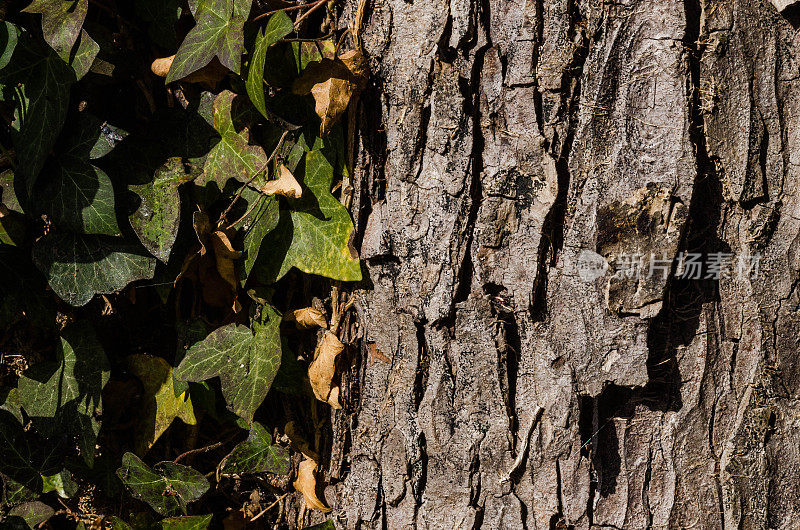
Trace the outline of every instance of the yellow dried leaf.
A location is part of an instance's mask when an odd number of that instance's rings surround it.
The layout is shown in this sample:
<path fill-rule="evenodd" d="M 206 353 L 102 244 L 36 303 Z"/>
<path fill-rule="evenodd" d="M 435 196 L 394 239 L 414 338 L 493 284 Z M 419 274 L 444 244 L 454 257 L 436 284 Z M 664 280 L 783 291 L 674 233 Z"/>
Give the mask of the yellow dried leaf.
<path fill-rule="evenodd" d="M 318 343 L 315 353 L 315 358 L 309 367 L 308 372 L 310 382 L 315 396 L 321 401 L 329 403 L 334 409 L 340 409 L 339 396 L 338 388 L 334 387 L 332 381 L 335 375 L 335 362 L 338 355 L 344 350 L 344 346 L 334 333 L 327 331 Z"/>
<path fill-rule="evenodd" d="M 286 314 L 285 320 L 290 322 L 295 321 L 297 329 L 310 329 L 316 327 L 327 328 L 328 326 L 325 314 L 323 312 L 311 307 L 305 307 L 307 308 L 298 309 Z"/>
<path fill-rule="evenodd" d="M 334 59 L 325 59 L 309 64 L 299 79 L 294 82 L 293 91 L 300 95 L 311 94 L 315 101 L 315 111 L 321 120 L 320 135 L 326 136 L 344 113 L 352 97 L 360 92 L 366 84 L 367 78 L 367 63 L 360 52 L 354 50 Z"/>
<path fill-rule="evenodd" d="M 215 57 L 208 65 L 193 73 L 182 80 L 191 83 L 202 83 L 215 90 L 217 86 L 227 75 L 228 71 Z M 151 71 L 156 75 L 160 77 L 166 77 L 172 65 L 175 55 L 169 57 L 159 58 L 153 61 L 151 65 Z"/>
<path fill-rule="evenodd" d="M 295 489 L 303 494 L 307 506 L 325 513 L 329 513 L 332 509 L 326 506 L 319 498 L 316 493 L 317 487 L 316 473 L 319 467 L 316 462 L 306 457 L 299 465 L 298 472 L 298 477 L 294 484 Z"/>
<path fill-rule="evenodd" d="M 264 194 L 271 195 L 281 195 L 285 197 L 296 199 L 301 198 L 302 190 L 300 185 L 291 172 L 285 165 L 281 164 L 280 169 L 280 175 L 278 179 L 267 182 L 261 190 Z"/>
<path fill-rule="evenodd" d="M 234 250 L 228 237 L 223 231 L 215 231 L 210 235 L 210 239 L 214 252 L 217 270 L 219 274 L 230 286 L 235 291 L 238 287 L 238 280 L 235 269 L 234 260 L 239 259 L 243 252 Z"/>

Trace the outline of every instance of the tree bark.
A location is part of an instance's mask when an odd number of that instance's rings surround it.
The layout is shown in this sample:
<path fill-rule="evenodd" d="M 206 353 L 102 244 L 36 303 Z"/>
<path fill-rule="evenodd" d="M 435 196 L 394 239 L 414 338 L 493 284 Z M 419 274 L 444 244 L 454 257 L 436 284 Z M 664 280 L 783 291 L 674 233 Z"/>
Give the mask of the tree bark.
<path fill-rule="evenodd" d="M 345 409 L 335 413 L 328 481 L 334 485 L 336 517 L 345 528 L 794 528 L 800 515 L 800 430 L 797 279 L 800 266 L 800 159 L 800 35 L 794 14 L 780 13 L 766 0 L 370 0 L 362 36 L 375 84 L 361 97 L 355 164 L 357 244 L 369 275 L 349 328 L 357 333 L 358 354 L 346 375 Z M 686 253 L 761 255 L 759 274 L 697 280 L 681 279 L 674 264 L 668 276 L 613 277 L 627 253 L 673 260 Z M 609 261 L 610 270 L 594 281 L 582 281 L 577 263 L 588 249 Z M 344 20 L 356 10 L 354 0 L 346 5 Z"/>

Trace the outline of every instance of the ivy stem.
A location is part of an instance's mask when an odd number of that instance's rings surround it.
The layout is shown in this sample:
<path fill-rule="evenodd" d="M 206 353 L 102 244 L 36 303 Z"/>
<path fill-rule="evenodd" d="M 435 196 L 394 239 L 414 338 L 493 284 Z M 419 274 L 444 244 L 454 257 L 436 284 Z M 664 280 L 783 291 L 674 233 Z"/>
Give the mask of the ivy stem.
<path fill-rule="evenodd" d="M 229 205 L 221 215 L 219 223 L 221 224 L 229 213 L 240 197 L 244 189 L 251 184 L 260 173 L 262 170 L 258 170 L 245 184 L 243 184 L 239 189 Z M 268 167 L 271 161 L 275 158 L 285 139 L 289 132 L 288 130 L 284 131 L 275 148 L 266 162 L 264 166 L 264 170 Z M 243 217 L 230 225 L 233 226 L 244 218 L 252 210 L 252 206 Z"/>
<path fill-rule="evenodd" d="M 255 22 L 280 11 L 289 11 L 301 9 L 310 7 L 314 7 L 318 4 L 323 3 L 328 0 L 317 0 L 310 3 L 278 9 L 266 12 L 254 18 L 251 22 Z"/>
<path fill-rule="evenodd" d="M 294 27 L 297 28 L 302 21 L 327 2 L 329 0 L 318 0 L 313 7 L 312 7 L 297 19 L 294 23 Z M 311 4 L 306 4 L 309 5 Z"/>

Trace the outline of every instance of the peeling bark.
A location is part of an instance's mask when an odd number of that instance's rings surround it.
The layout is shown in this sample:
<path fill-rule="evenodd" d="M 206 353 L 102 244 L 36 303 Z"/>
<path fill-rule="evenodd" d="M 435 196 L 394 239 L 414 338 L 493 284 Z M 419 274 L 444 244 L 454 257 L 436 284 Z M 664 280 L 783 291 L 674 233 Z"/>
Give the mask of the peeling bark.
<path fill-rule="evenodd" d="M 800 18 L 764 0 L 431 0 L 370 2 L 363 38 L 375 83 L 362 97 L 355 173 L 358 245 L 369 276 L 359 299 L 360 353 L 352 369 L 354 391 L 334 418 L 334 438 L 343 438 L 329 469 L 338 521 L 346 528 L 793 528 L 800 514 L 798 425 L 798 270 L 800 266 L 800 204 L 798 198 L 800 123 L 794 110 L 800 100 Z M 605 276 L 584 283 L 575 266 L 585 250 L 599 253 L 614 267 L 625 253 L 655 254 L 671 263 L 683 252 L 761 254 L 758 278 L 680 279 L 673 265 L 666 275 L 628 279 Z M 372 361 L 371 347 L 391 362 Z M 521 465 L 506 477 L 522 449 Z"/>

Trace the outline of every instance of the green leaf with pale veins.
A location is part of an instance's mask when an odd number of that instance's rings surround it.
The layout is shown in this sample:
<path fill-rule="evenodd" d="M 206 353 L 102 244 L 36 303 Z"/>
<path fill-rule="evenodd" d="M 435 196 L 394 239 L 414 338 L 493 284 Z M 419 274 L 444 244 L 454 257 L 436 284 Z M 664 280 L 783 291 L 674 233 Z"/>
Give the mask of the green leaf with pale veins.
<path fill-rule="evenodd" d="M 42 32 L 46 41 L 65 61 L 69 61 L 69 56 L 80 35 L 87 12 L 88 6 L 88 0 L 35 0 L 23 10 L 29 13 L 37 13 L 42 15 Z"/>
<path fill-rule="evenodd" d="M 72 68 L 78 80 L 84 77 L 90 70 L 100 50 L 100 46 L 89 35 L 86 30 L 82 30 L 78 43 L 76 44 L 74 52 L 71 58 L 63 58 L 69 61 Z"/>
<path fill-rule="evenodd" d="M 24 431 L 22 426 L 12 414 L 5 410 L 0 409 L 0 472 L 18 484 L 37 493 L 42 491 L 43 483 L 42 476 L 49 476 L 59 472 L 64 461 L 55 454 L 55 444 L 46 442 L 35 433 Z"/>
<path fill-rule="evenodd" d="M 203 475 L 192 468 L 171 462 L 162 462 L 157 464 L 151 469 L 140 459 L 132 453 L 126 453 L 122 459 L 122 465 L 117 471 L 117 475 L 134 497 L 149 504 L 155 511 L 162 515 L 173 515 L 186 514 L 186 504 L 198 499 L 209 489 L 210 485 Z"/>
<path fill-rule="evenodd" d="M 143 387 L 142 400 L 142 406 L 137 415 L 137 422 L 134 438 L 134 445 L 137 454 L 144 454 L 166 430 L 176 418 L 189 425 L 197 424 L 191 398 L 186 396 L 185 392 L 176 393 L 174 388 L 173 369 L 164 359 L 144 354 L 130 355 L 126 360 L 126 365 L 129 371 L 141 381 Z"/>
<path fill-rule="evenodd" d="M 57 361 L 38 364 L 29 369 L 20 380 L 18 386 L 21 405 L 32 419 L 37 430 L 46 438 L 64 434 L 78 437 L 82 455 L 89 466 L 94 462 L 95 444 L 100 425 L 94 416 L 101 412 L 101 391 L 109 379 L 110 365 L 91 325 L 84 321 L 79 321 L 66 328 L 63 332 L 57 352 Z"/>
<path fill-rule="evenodd" d="M 243 27 L 250 11 L 252 0 L 199 0 L 195 13 L 196 25 L 188 34 L 179 48 L 166 78 L 167 83 L 183 78 L 209 64 L 216 55 L 221 64 L 236 73 L 240 72 L 244 40 Z"/>
<path fill-rule="evenodd" d="M 271 436 L 261 424 L 253 422 L 248 438 L 236 446 L 226 458 L 221 473 L 228 474 L 245 474 L 266 472 L 280 474 L 288 474 L 290 470 L 289 454 L 284 448 L 273 445 Z"/>
<path fill-rule="evenodd" d="M 22 415 L 18 389 L 5 387 L 0 389 L 0 408 L 9 412 L 19 421 L 21 425 L 25 423 Z"/>
<path fill-rule="evenodd" d="M 293 22 L 284 11 L 279 11 L 270 17 L 266 27 L 259 31 L 256 39 L 255 46 L 249 66 L 246 88 L 253 105 L 267 118 L 264 89 L 264 72 L 266 55 L 268 48 L 293 31 Z"/>
<path fill-rule="evenodd" d="M 262 243 L 270 232 L 277 226 L 279 219 L 278 200 L 273 196 L 262 197 L 260 202 L 242 223 L 244 257 L 243 270 L 244 280 L 249 275 L 259 255 Z M 248 208 L 262 195 L 258 192 L 247 187 L 243 192 L 241 197 L 245 200 Z M 265 248 L 265 252 L 272 251 Z"/>
<path fill-rule="evenodd" d="M 137 194 L 141 200 L 139 207 L 130 217 L 131 225 L 142 243 L 148 251 L 161 261 L 166 263 L 176 239 L 180 222 L 181 206 L 178 188 L 186 180 L 186 175 L 181 158 L 173 157 L 157 170 L 155 176 L 151 182 L 141 185 L 132 185 L 128 187 Z"/>
<path fill-rule="evenodd" d="M 270 305 L 263 305 L 261 318 L 252 321 L 253 332 L 245 326 L 232 324 L 216 329 L 202 341 L 192 346 L 174 372 L 177 380 L 200 382 L 219 376 L 223 395 L 230 410 L 251 423 L 254 413 L 263 401 L 268 392 L 280 365 L 281 355 L 281 345 L 279 328 L 281 317 Z"/>
<path fill-rule="evenodd" d="M 155 259 L 145 253 L 139 245 L 134 245 L 119 238 L 62 232 L 50 234 L 35 243 L 33 251 L 34 262 L 39 270 L 44 274 L 53 290 L 65 301 L 74 306 L 82 306 L 89 302 L 94 295 L 100 293 L 112 293 L 120 290 L 133 281 L 152 278 L 155 270 Z"/>
<path fill-rule="evenodd" d="M 30 195 L 34 187 L 35 182 L 65 122 L 71 86 L 76 79 L 73 70 L 53 50 L 40 45 L 31 38 L 23 34 L 18 41 L 12 61 L 0 73 L 0 83 L 9 87 L 14 87 L 17 105 L 12 126 L 11 135 L 17 157 L 16 177 L 21 180 L 22 186 L 17 185 L 18 189 L 23 189 Z"/>
<path fill-rule="evenodd" d="M 166 518 L 160 522 L 162 530 L 207 530 L 214 515 L 208 514 L 210 515 L 205 515 L 178 517 Z"/>
<path fill-rule="evenodd" d="M 4 68 L 10 61 L 17 43 L 19 32 L 17 26 L 8 22 L 0 23 L 0 48 L 2 51 L 0 54 L 0 69 Z"/>
<path fill-rule="evenodd" d="M 119 235 L 120 231 L 116 217 L 114 191 L 112 181 L 104 171 L 82 159 L 63 155 L 54 166 L 51 177 L 47 181 L 38 197 L 38 202 L 56 225 L 82 233 L 90 234 Z"/>
<path fill-rule="evenodd" d="M 333 168 L 320 150 L 312 150 L 305 155 L 305 176 L 302 184 L 303 190 L 301 199 L 286 199 L 290 210 L 282 210 L 279 224 L 268 241 L 272 250 L 259 259 L 255 266 L 259 278 L 265 283 L 273 283 L 282 277 L 293 267 L 305 272 L 343 281 L 361 281 L 360 263 L 350 242 L 354 228 L 349 212 L 330 192 L 333 178 Z"/>
<path fill-rule="evenodd" d="M 226 90 L 220 93 L 216 98 L 213 105 L 213 127 L 221 137 L 220 141 L 214 146 L 207 156 L 203 170 L 203 174 L 195 183 L 201 187 L 210 181 L 216 181 L 220 189 L 224 188 L 225 184 L 229 178 L 234 178 L 242 182 L 247 182 L 252 177 L 266 168 L 268 158 L 263 148 L 259 146 L 249 144 L 249 128 L 243 123 L 248 117 L 247 113 L 246 100 L 242 101 L 232 92 Z"/>
<path fill-rule="evenodd" d="M 33 528 L 51 518 L 55 512 L 53 508 L 39 501 L 34 501 L 19 505 L 10 510 L 8 514 L 9 519 L 20 518 L 24 520 L 28 527 Z"/>

